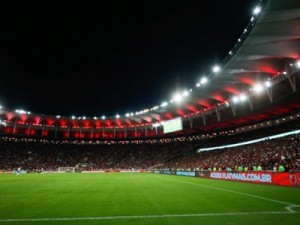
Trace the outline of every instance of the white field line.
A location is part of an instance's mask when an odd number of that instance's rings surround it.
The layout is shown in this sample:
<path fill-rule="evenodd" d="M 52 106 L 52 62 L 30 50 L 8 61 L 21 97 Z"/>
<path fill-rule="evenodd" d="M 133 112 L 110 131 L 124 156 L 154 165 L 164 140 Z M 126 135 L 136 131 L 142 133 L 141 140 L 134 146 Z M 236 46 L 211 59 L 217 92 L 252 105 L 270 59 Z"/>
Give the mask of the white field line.
<path fill-rule="evenodd" d="M 227 189 L 219 188 L 211 186 L 195 183 L 179 180 L 168 178 L 166 176 L 166 178 L 159 176 L 155 176 L 164 179 L 166 179 L 174 181 L 191 185 L 203 187 L 210 189 L 214 189 L 215 190 L 228 192 L 241 195 L 248 196 L 250 197 L 264 200 L 278 203 L 286 205 L 291 208 L 292 207 L 300 207 L 300 205 L 295 204 L 287 202 L 277 200 L 269 198 L 267 198 L 259 196 L 246 193 L 235 191 Z M 292 210 L 288 210 L 291 212 L 292 212 Z"/>
<path fill-rule="evenodd" d="M 155 215 L 143 215 L 121 216 L 114 216 L 92 217 L 77 217 L 55 218 L 36 218 L 4 219 L 0 219 L 0 223 L 5 222 L 41 222 L 46 221 L 44 222 L 51 221 L 74 221 L 95 220 L 108 220 L 129 219 L 139 219 L 158 218 L 162 218 L 195 217 L 199 217 L 232 216 L 254 215 L 262 215 L 283 214 L 295 214 L 295 213 L 287 211 L 271 211 L 267 212 L 241 212 L 219 213 L 211 213 L 189 214 L 177 214 Z"/>

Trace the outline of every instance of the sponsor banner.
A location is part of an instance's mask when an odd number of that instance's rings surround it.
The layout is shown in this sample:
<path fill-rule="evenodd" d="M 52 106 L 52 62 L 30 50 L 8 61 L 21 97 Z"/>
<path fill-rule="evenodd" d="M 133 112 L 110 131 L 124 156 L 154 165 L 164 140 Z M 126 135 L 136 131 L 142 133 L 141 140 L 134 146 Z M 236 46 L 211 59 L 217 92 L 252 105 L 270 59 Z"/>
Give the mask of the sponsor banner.
<path fill-rule="evenodd" d="M 199 171 L 198 174 L 199 177 L 206 178 L 210 178 L 210 171 Z"/>
<path fill-rule="evenodd" d="M 196 172 L 195 174 L 195 171 L 178 171 L 177 170 L 176 175 L 185 176 L 195 176 Z"/>
<path fill-rule="evenodd" d="M 161 172 L 164 174 L 172 174 L 172 172 L 168 170 L 165 170 Z"/>
<path fill-rule="evenodd" d="M 283 173 L 275 172 L 210 172 L 209 177 L 213 179 L 232 180 L 244 182 L 258 183 L 271 184 L 285 186 L 293 186 L 300 187 L 300 173 L 293 173 L 281 172 Z M 200 171 L 199 176 L 202 177 L 208 177 L 207 174 L 202 174 Z"/>

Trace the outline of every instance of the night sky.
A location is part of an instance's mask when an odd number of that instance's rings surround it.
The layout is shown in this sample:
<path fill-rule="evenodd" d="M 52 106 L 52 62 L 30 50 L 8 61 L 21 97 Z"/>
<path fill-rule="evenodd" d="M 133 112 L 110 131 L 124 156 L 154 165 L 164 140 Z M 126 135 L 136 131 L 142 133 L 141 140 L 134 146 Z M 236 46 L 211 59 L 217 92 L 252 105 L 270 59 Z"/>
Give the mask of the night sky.
<path fill-rule="evenodd" d="M 0 8 L 0 105 L 14 110 L 19 108 L 36 113 L 67 116 L 113 116 L 117 114 L 123 115 L 128 112 L 134 112 L 149 108 L 171 99 L 176 90 L 192 89 L 202 75 L 210 73 L 212 66 L 221 61 L 232 48 L 250 20 L 253 9 L 258 1 L 252 0 L 197 0 L 178 1 L 174 0 L 163 0 L 113 1 L 100 1 L 94 5 L 70 4 L 34 6 L 25 5 Z"/>

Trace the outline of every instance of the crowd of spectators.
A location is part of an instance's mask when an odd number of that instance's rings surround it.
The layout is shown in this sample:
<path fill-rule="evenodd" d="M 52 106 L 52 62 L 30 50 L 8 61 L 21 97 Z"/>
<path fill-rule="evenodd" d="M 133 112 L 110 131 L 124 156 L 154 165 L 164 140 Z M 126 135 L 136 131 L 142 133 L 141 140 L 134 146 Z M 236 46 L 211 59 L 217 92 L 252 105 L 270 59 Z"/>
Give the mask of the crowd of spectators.
<path fill-rule="evenodd" d="M 4 138 L 0 139 L 0 171 L 13 171 L 20 167 L 28 172 L 57 171 L 58 167 L 74 167 L 79 165 L 84 170 L 91 171 L 117 169 L 151 169 L 155 168 L 159 169 L 206 170 L 242 170 L 244 171 L 256 169 L 260 170 L 277 171 L 280 166 L 284 166 L 286 171 L 300 171 L 300 135 L 294 135 L 272 140 L 268 140 L 254 144 L 232 148 L 199 152 L 198 154 L 197 149 L 212 146 L 218 146 L 230 143 L 236 143 L 265 136 L 283 131 L 292 130 L 287 123 L 286 127 L 282 125 L 268 129 L 262 129 L 252 132 L 224 136 L 221 135 L 214 137 L 203 139 L 194 139 L 184 138 L 166 142 L 135 142 L 127 143 L 115 142 L 117 143 L 110 142 L 98 144 L 94 143 L 75 143 L 53 142 L 32 139 Z"/>
<path fill-rule="evenodd" d="M 165 169 L 194 170 L 206 170 L 239 171 L 259 170 L 272 171 L 278 171 L 280 166 L 284 167 L 286 171 L 300 171 L 300 134 L 273 140 L 269 140 L 258 143 L 232 148 L 209 151 L 205 151 L 198 153 L 194 152 L 179 158 L 171 160 L 163 165 Z"/>

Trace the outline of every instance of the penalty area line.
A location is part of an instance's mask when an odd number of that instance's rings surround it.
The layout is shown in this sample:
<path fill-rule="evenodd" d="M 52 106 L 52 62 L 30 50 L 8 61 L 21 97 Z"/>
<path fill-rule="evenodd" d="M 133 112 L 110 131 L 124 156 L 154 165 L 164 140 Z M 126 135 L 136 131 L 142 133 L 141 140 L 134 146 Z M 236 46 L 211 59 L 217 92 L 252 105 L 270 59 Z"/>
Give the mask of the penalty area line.
<path fill-rule="evenodd" d="M 166 218 L 187 217 L 195 217 L 228 216 L 233 216 L 254 215 L 262 215 L 283 214 L 296 214 L 299 212 L 283 211 L 267 211 L 265 212 L 240 212 L 218 213 L 210 213 L 188 214 L 177 214 L 155 215 L 139 215 L 133 216 L 135 215 L 129 216 L 114 216 L 92 217 L 78 217 L 56 218 L 34 218 L 4 219 L 0 219 L 0 223 L 7 222 L 33 222 L 54 221 L 74 221 L 95 220 L 110 220 L 131 219 L 137 219 L 158 218 Z"/>

